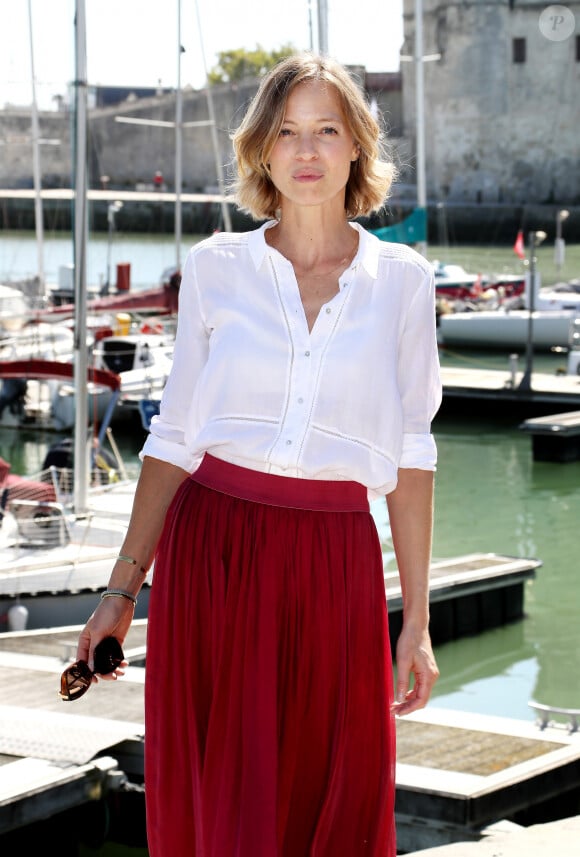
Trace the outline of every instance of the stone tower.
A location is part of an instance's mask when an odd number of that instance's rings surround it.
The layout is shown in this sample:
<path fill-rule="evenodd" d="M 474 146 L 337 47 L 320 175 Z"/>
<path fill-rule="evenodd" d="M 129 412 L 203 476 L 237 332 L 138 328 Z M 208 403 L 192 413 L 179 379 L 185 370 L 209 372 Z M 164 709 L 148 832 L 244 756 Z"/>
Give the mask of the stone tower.
<path fill-rule="evenodd" d="M 430 200 L 453 203 L 578 204 L 580 199 L 580 2 L 569 2 L 564 6 L 551 6 L 543 0 L 423 0 L 423 55 L 441 54 L 438 60 L 424 63 L 426 164 L 427 193 Z M 404 133 L 414 147 L 416 115 L 415 106 L 415 63 L 402 61 Z M 404 55 L 413 55 L 415 35 L 415 0 L 404 0 Z"/>

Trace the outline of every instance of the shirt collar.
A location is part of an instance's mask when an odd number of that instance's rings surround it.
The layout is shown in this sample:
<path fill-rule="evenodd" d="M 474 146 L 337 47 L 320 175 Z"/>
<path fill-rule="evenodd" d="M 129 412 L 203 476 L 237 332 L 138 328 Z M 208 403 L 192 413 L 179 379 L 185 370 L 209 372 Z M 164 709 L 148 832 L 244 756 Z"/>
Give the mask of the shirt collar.
<path fill-rule="evenodd" d="M 372 279 L 376 279 L 378 275 L 378 269 L 380 245 L 379 239 L 356 222 L 350 224 L 359 232 L 359 246 L 357 254 L 355 258 L 355 264 L 361 264 Z"/>
<path fill-rule="evenodd" d="M 379 249 L 380 249 L 379 239 L 356 222 L 352 222 L 351 226 L 356 229 L 359 234 L 359 247 L 353 264 L 360 263 L 372 279 L 376 279 L 378 274 Z M 265 231 L 276 224 L 276 220 L 269 220 L 257 229 L 251 231 L 248 236 L 248 249 L 256 270 L 260 268 L 270 248 L 265 239 Z"/>
<path fill-rule="evenodd" d="M 248 246 L 249 252 L 256 269 L 259 270 L 270 248 L 265 239 L 264 233 L 267 229 L 272 227 L 276 224 L 276 220 L 269 220 L 260 227 L 250 232 L 248 236 Z"/>

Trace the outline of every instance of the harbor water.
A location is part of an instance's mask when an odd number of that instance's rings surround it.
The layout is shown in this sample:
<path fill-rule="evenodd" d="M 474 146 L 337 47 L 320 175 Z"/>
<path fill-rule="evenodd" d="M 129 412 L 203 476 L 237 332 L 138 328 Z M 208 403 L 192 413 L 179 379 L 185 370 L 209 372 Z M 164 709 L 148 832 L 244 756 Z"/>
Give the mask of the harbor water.
<path fill-rule="evenodd" d="M 533 721 L 535 715 L 527 703 L 531 700 L 554 706 L 580 708 L 580 684 L 578 680 L 580 646 L 580 462 L 550 463 L 533 461 L 530 436 L 518 429 L 522 418 L 507 414 L 480 415 L 465 404 L 464 412 L 437 415 L 433 428 L 439 451 L 433 557 L 440 559 L 481 552 L 538 559 L 543 563 L 525 589 L 525 617 L 516 623 L 438 646 L 436 654 L 441 674 L 431 704 L 441 707 Z M 172 238 L 115 236 L 112 249 L 104 235 L 90 241 L 88 259 L 88 279 L 93 285 L 102 282 L 109 262 L 131 262 L 133 289 L 158 284 L 161 272 L 175 263 L 176 251 Z M 56 435 L 1 429 L 0 434 L 0 455 L 12 464 L 14 473 L 32 474 L 38 471 Z M 0 281 L 9 269 L 12 280 L 32 273 L 35 258 L 34 235 L 0 236 Z M 130 474 L 138 474 L 138 454 L 146 434 L 137 421 L 129 427 L 115 429 L 115 438 Z M 56 278 L 59 266 L 71 263 L 72 251 L 68 238 L 51 237 L 46 243 L 45 264 L 48 279 Z M 507 368 L 509 355 L 441 353 L 443 364 L 488 365 Z M 379 501 L 372 507 L 382 538 L 387 566 L 394 567 L 385 502 Z M 535 368 L 553 372 L 566 360 L 561 355 L 542 355 Z M 200 237 L 191 237 L 182 241 L 183 254 Z"/>

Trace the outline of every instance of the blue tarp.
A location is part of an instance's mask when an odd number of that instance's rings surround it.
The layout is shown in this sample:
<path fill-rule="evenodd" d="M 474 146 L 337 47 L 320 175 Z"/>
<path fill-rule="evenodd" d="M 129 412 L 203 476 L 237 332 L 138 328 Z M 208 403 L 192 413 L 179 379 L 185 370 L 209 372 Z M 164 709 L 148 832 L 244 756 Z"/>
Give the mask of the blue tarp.
<path fill-rule="evenodd" d="M 411 244 L 427 240 L 427 212 L 425 208 L 416 208 L 409 216 L 402 221 L 391 226 L 384 227 L 377 229 L 369 230 L 381 240 L 398 243 Z"/>

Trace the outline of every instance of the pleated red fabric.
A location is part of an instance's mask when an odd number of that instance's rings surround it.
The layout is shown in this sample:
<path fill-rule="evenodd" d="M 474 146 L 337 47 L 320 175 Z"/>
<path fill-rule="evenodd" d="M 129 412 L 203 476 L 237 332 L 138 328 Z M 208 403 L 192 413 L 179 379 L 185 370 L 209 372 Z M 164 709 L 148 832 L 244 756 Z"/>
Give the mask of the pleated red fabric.
<path fill-rule="evenodd" d="M 206 456 L 199 471 L 181 485 L 170 509 L 158 551 L 149 608 L 146 671 L 145 791 L 149 857 L 396 857 L 394 818 L 395 727 L 390 711 L 393 689 L 381 550 L 363 486 L 353 483 L 312 481 L 259 474 Z"/>

